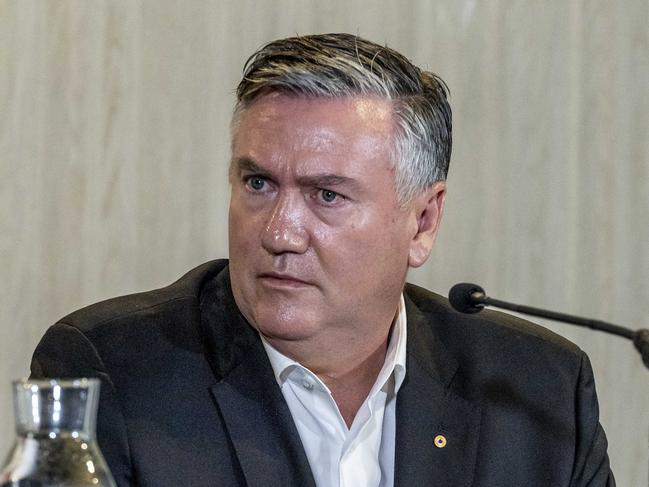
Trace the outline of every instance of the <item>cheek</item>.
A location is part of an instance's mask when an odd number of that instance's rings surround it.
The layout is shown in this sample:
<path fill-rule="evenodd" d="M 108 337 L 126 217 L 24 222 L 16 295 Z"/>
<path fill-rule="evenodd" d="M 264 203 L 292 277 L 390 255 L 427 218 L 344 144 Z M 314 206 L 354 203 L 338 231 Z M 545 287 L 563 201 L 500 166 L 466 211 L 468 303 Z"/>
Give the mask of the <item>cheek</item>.
<path fill-rule="evenodd" d="M 351 277 L 372 274 L 382 274 L 381 266 L 389 266 L 393 269 L 397 266 L 407 267 L 408 249 L 408 230 L 392 218 L 371 218 L 366 216 L 359 219 L 350 219 L 344 226 L 334 227 L 319 227 L 314 230 L 314 241 L 319 248 L 321 256 L 325 257 L 331 267 L 335 267 L 338 271 Z"/>
<path fill-rule="evenodd" d="M 246 280 L 251 268 L 256 247 L 254 233 L 254 227 L 248 218 L 243 217 L 237 212 L 235 208 L 231 208 L 229 216 L 228 242 L 229 252 L 230 268 L 233 279 L 237 285 L 242 286 Z"/>
<path fill-rule="evenodd" d="M 233 199 L 230 205 L 228 221 L 228 230 L 230 241 L 230 250 L 237 250 L 237 246 L 244 244 L 248 241 L 254 240 L 257 236 L 257 213 L 253 212 L 246 208 L 243 202 Z"/>

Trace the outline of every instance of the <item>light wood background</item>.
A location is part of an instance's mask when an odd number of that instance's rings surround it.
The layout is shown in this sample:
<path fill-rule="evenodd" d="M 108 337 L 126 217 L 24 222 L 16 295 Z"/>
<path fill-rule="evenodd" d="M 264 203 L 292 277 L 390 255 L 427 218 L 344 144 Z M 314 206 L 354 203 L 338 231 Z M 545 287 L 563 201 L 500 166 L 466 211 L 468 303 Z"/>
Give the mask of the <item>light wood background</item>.
<path fill-rule="evenodd" d="M 480 282 L 495 297 L 586 315 L 636 328 L 649 327 L 649 6 L 648 0 L 491 0 L 394 0 L 382 2 L 339 0 L 110 1 L 0 0 L 0 433 L 0 455 L 7 451 L 13 437 L 9 379 L 27 375 L 31 352 L 47 325 L 76 308 L 110 296 L 166 285 L 193 266 L 212 258 L 226 256 L 228 125 L 234 90 L 246 57 L 267 40 L 297 34 L 347 30 L 399 49 L 419 64 L 440 74 L 451 86 L 455 125 L 449 201 L 440 239 L 428 266 L 412 274 L 412 280 L 444 294 L 453 283 L 464 280 Z M 595 368 L 603 422 L 610 441 L 610 455 L 620 486 L 646 486 L 649 461 L 649 375 L 628 341 L 558 325 L 551 326 L 587 350 Z"/>

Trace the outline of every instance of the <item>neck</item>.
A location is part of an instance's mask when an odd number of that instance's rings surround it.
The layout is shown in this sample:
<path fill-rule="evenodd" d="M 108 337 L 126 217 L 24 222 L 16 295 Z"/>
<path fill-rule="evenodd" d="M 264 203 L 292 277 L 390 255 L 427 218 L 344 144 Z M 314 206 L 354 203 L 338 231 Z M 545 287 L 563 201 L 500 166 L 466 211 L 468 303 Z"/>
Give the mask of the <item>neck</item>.
<path fill-rule="evenodd" d="M 297 350 L 291 347 L 281 347 L 286 343 L 274 343 L 270 340 L 271 345 L 285 355 L 298 362 L 318 376 L 323 383 L 328 387 L 341 415 L 349 428 L 353 422 L 356 414 L 369 394 L 385 362 L 391 328 L 389 325 L 380 335 L 364 337 L 358 344 L 351 343 L 351 339 L 335 340 L 335 344 L 343 344 L 352 346 L 334 346 L 329 348 L 322 344 L 310 347 L 303 343 Z"/>
<path fill-rule="evenodd" d="M 362 362 L 354 366 L 338 372 L 325 372 L 314 370 L 316 374 L 328 387 L 348 428 L 350 428 L 357 413 L 370 392 L 384 364 L 388 342 L 387 338 Z"/>
<path fill-rule="evenodd" d="M 347 426 L 350 427 L 358 411 L 369 394 L 384 364 L 387 350 L 391 327 L 389 326 L 379 334 L 364 337 L 357 342 L 349 337 L 343 340 L 338 339 L 333 342 L 335 346 L 328 346 L 324 343 L 307 343 L 301 342 L 299 347 L 295 347 L 295 342 L 285 342 L 266 338 L 273 347 L 288 357 L 298 362 L 318 376 L 329 389 Z"/>
<path fill-rule="evenodd" d="M 374 324 L 359 331 L 357 326 L 344 326 L 328 329 L 328 333 L 300 340 L 286 340 L 275 337 L 264 337 L 270 345 L 284 355 L 296 361 L 317 375 L 329 389 L 348 427 L 350 427 L 358 411 L 369 394 L 384 364 L 390 335 L 395 317 L 394 310 L 389 319 L 382 318 L 366 319 L 360 322 Z"/>

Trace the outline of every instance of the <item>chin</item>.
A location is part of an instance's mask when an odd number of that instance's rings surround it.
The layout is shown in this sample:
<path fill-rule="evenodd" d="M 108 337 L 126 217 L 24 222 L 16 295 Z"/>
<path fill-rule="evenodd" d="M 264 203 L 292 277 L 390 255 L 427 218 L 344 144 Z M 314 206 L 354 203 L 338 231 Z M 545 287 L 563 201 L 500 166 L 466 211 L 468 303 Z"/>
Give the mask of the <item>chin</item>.
<path fill-rule="evenodd" d="M 319 327 L 313 316 L 313 311 L 309 311 L 297 309 L 278 309 L 276 304 L 270 306 L 270 309 L 258 309 L 254 314 L 254 321 L 253 326 L 267 339 L 276 339 L 288 341 L 296 341 L 308 339 L 316 333 Z"/>

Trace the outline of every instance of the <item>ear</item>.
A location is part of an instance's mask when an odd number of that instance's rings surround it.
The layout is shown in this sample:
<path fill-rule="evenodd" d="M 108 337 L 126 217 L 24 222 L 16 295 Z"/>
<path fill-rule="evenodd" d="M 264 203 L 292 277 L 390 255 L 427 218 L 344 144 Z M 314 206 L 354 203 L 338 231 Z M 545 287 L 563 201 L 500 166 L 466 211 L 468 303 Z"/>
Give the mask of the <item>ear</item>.
<path fill-rule="evenodd" d="M 430 254 L 437 235 L 444 208 L 446 192 L 446 183 L 443 181 L 438 181 L 415 198 L 412 207 L 417 224 L 416 232 L 411 240 L 410 245 L 409 258 L 408 262 L 410 267 L 418 267 L 425 263 Z"/>

